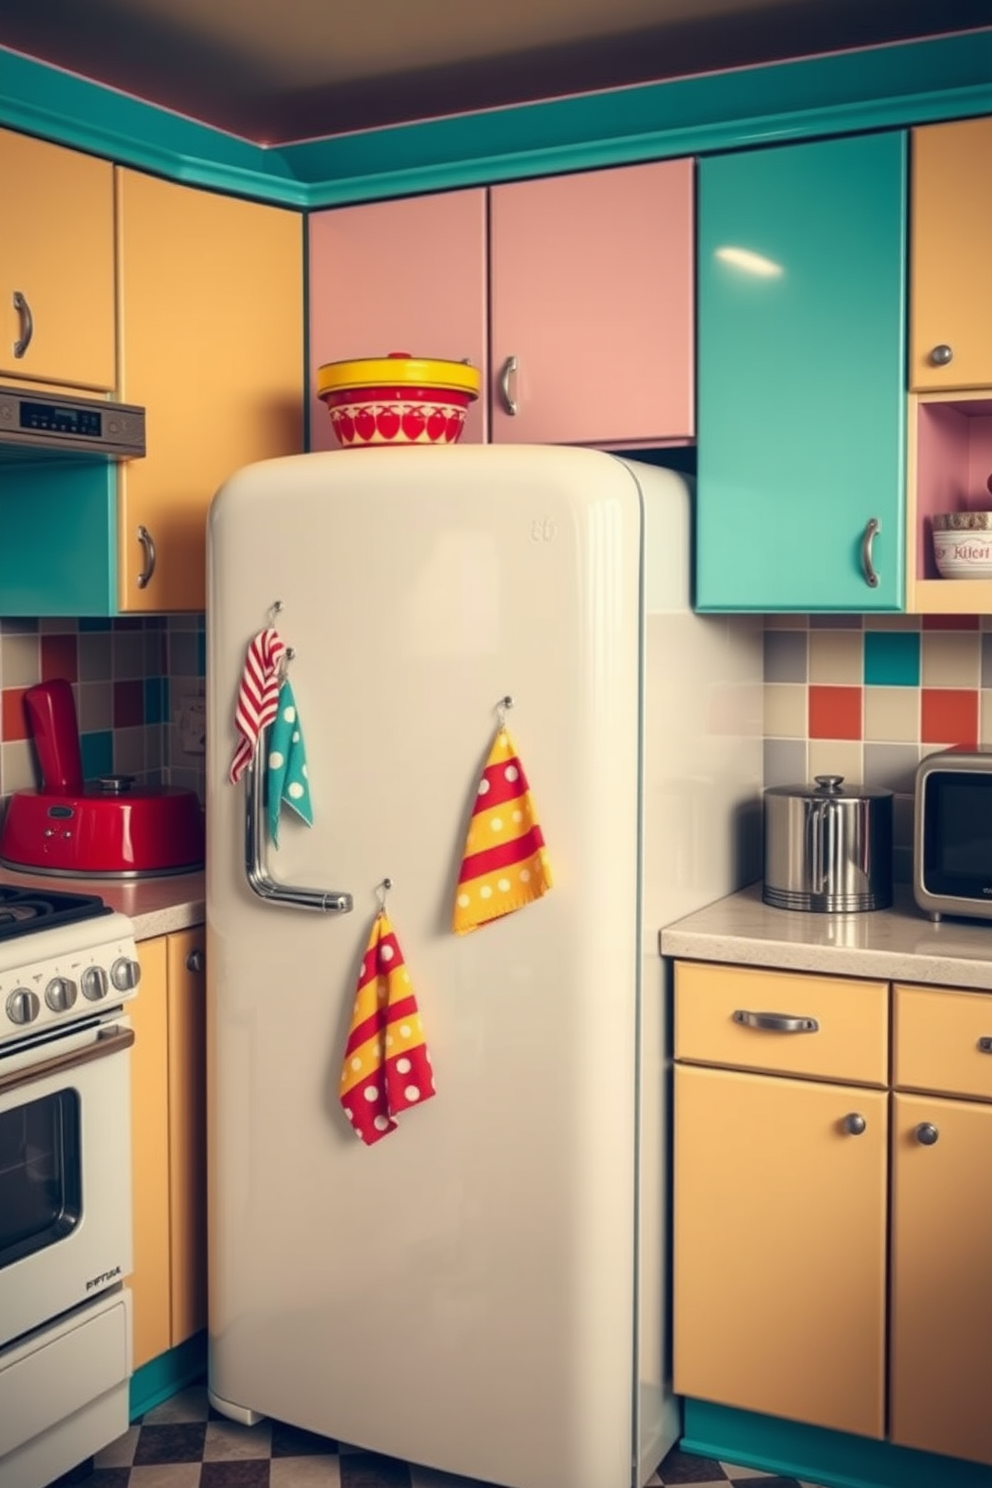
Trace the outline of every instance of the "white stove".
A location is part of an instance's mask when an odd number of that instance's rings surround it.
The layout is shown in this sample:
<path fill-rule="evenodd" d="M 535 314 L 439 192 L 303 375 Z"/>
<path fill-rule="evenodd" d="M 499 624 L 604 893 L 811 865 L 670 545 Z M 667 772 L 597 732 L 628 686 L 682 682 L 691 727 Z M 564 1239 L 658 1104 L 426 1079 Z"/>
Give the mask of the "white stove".
<path fill-rule="evenodd" d="M 123 1281 L 132 1269 L 130 1052 L 134 1039 L 126 1004 L 137 994 L 140 977 L 132 922 L 95 896 L 0 886 L 0 1482 L 7 1488 L 43 1488 L 127 1430 L 131 1360 L 130 1293 Z"/>

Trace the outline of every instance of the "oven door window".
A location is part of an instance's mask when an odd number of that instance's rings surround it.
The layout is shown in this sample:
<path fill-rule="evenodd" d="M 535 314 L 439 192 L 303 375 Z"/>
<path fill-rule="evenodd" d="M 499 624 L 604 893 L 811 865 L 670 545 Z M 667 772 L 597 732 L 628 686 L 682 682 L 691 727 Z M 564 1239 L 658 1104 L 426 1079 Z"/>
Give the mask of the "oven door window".
<path fill-rule="evenodd" d="M 0 1270 L 61 1240 L 74 1229 L 81 1216 L 81 1171 L 79 1095 L 74 1089 L 64 1089 L 0 1113 Z"/>

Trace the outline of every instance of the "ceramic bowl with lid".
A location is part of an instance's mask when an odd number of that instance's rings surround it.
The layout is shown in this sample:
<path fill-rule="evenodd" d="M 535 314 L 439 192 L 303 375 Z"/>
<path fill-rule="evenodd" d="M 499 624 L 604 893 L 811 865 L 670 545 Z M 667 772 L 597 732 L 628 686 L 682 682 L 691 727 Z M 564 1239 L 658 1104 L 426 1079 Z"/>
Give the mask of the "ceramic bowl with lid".
<path fill-rule="evenodd" d="M 934 514 L 931 520 L 934 557 L 940 577 L 951 579 L 992 577 L 992 510 L 964 510 Z"/>
<path fill-rule="evenodd" d="M 393 352 L 386 356 L 333 362 L 319 366 L 316 382 L 317 396 L 325 403 L 338 442 L 347 448 L 380 445 L 452 444 L 461 439 L 467 406 L 479 396 L 481 381 L 479 370 L 466 362 L 411 357 L 407 352 Z"/>

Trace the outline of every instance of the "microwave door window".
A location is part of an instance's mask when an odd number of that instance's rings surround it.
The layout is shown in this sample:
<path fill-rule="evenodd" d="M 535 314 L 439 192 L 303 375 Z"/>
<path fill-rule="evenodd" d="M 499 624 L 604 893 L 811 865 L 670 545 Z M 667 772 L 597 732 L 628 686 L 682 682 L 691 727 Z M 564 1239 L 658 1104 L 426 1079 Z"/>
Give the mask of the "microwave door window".
<path fill-rule="evenodd" d="M 992 896 L 992 776 L 983 776 L 980 781 L 951 774 L 933 776 L 927 801 L 926 822 L 927 861 L 925 866 L 928 885 L 938 893 L 984 898 Z"/>

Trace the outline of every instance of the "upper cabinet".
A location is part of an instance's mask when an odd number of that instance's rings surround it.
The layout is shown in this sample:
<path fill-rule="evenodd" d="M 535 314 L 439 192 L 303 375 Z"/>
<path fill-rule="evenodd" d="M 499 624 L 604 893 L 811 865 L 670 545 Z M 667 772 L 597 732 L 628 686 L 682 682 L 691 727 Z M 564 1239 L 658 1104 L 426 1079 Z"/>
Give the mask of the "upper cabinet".
<path fill-rule="evenodd" d="M 682 159 L 501 185 L 491 189 L 490 265 L 492 317 L 490 376 L 493 441 L 500 443 L 577 443 L 620 446 L 690 441 L 694 433 L 693 402 L 693 160 Z"/>
<path fill-rule="evenodd" d="M 115 318 L 114 167 L 110 162 L 18 133 L 0 129 L 0 181 L 5 202 L 0 221 L 0 312 L 2 319 L 0 374 L 18 381 L 37 381 L 110 392 L 116 383 Z"/>
<path fill-rule="evenodd" d="M 675 160 L 324 211 L 310 215 L 310 377 L 325 362 L 405 351 L 414 355 L 470 361 L 485 371 L 482 396 L 470 412 L 462 440 L 585 444 L 624 447 L 686 443 L 693 437 L 693 161 Z M 335 448 L 329 421 L 318 401 L 311 396 L 311 448 Z"/>
<path fill-rule="evenodd" d="M 913 391 L 992 388 L 992 276 L 989 257 L 992 238 L 992 122 L 992 116 L 920 127 L 912 134 L 912 211 L 910 384 Z"/>
<path fill-rule="evenodd" d="M 896 131 L 703 158 L 699 165 L 697 604 L 703 610 L 870 611 L 902 608 L 904 531 L 906 136 Z"/>
<path fill-rule="evenodd" d="M 118 172 L 119 302 L 121 325 L 119 397 L 147 408 L 147 456 L 121 465 L 118 509 L 119 607 L 122 611 L 200 611 L 205 605 L 205 518 L 210 501 L 224 480 L 243 464 L 303 449 L 303 231 L 301 214 L 159 179 L 123 168 Z"/>
<path fill-rule="evenodd" d="M 399 350 L 418 357 L 455 361 L 467 360 L 480 369 L 486 365 L 488 350 L 486 254 L 487 197 L 484 188 L 318 211 L 309 217 L 310 447 L 317 450 L 339 448 L 325 409 L 314 393 L 317 369 L 327 362 L 384 356 Z M 488 436 L 488 410 L 484 395 L 469 409 L 462 442 L 484 442 Z"/>

